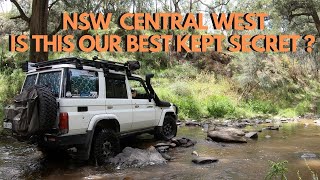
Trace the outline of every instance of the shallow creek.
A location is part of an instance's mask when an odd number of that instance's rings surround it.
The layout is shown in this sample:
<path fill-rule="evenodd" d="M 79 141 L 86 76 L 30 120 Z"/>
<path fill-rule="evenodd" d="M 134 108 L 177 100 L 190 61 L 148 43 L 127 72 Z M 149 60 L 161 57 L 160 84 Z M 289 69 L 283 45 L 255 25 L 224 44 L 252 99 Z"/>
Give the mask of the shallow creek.
<path fill-rule="evenodd" d="M 21 143 L 9 138 L 3 136 L 0 140 L 0 179 L 90 179 L 264 179 L 269 169 L 269 161 L 279 161 L 288 160 L 288 171 L 287 176 L 288 179 L 298 179 L 297 171 L 303 179 L 311 179 L 312 174 L 311 170 L 320 176 L 320 126 L 315 126 L 312 120 L 304 120 L 298 123 L 291 123 L 283 124 L 279 131 L 264 130 L 260 133 L 258 140 L 250 140 L 245 144 L 231 144 L 210 142 L 205 140 L 206 134 L 201 127 L 187 127 L 183 126 L 178 129 L 178 137 L 186 137 L 198 141 L 194 147 L 186 148 L 177 148 L 170 150 L 168 154 L 175 159 L 166 164 L 159 166 L 150 166 L 141 168 L 117 169 L 106 167 L 98 167 L 79 162 L 66 157 L 47 158 L 42 156 L 41 152 L 37 151 L 34 146 Z M 191 162 L 193 150 L 197 152 L 200 156 L 210 156 L 218 158 L 219 162 L 206 165 L 196 165 Z M 145 137 L 141 137 L 126 144 L 133 147 L 144 148 L 157 143 L 151 138 Z M 259 128 L 267 125 L 259 125 Z"/>

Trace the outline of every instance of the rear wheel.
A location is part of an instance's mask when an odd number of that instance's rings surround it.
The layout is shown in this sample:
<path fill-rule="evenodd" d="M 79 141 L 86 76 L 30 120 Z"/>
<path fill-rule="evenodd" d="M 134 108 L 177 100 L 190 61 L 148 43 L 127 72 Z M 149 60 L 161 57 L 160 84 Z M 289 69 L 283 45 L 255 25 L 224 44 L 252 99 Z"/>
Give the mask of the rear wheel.
<path fill-rule="evenodd" d="M 109 158 L 113 157 L 119 153 L 120 149 L 120 143 L 118 135 L 116 134 L 114 130 L 108 129 L 102 129 L 96 133 L 93 140 L 92 148 L 92 156 L 94 161 L 99 165 L 106 163 Z"/>
<path fill-rule="evenodd" d="M 166 115 L 164 119 L 163 125 L 160 127 L 156 127 L 155 134 L 155 138 L 163 140 L 169 140 L 176 136 L 177 132 L 177 127 L 175 118 L 169 115 Z"/>

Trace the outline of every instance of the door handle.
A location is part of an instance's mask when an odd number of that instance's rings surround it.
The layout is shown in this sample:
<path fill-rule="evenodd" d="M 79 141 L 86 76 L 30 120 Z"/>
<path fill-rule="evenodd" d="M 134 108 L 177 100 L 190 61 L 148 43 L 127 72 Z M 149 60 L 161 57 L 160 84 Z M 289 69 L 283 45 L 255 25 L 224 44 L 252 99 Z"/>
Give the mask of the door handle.
<path fill-rule="evenodd" d="M 139 105 L 135 105 L 135 108 L 139 108 Z"/>
<path fill-rule="evenodd" d="M 147 108 L 153 108 L 155 106 L 147 106 Z"/>
<path fill-rule="evenodd" d="M 107 106 L 107 109 L 113 109 L 113 106 Z"/>
<path fill-rule="evenodd" d="M 86 106 L 80 106 L 78 107 L 77 108 L 78 112 L 87 112 L 88 111 L 88 107 Z"/>

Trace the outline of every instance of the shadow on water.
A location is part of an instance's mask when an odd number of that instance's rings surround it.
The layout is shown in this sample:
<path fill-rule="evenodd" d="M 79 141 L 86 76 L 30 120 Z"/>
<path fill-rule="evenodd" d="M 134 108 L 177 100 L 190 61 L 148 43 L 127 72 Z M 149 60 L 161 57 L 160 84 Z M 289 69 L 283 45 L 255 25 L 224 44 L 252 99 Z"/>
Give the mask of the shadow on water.
<path fill-rule="evenodd" d="M 20 143 L 10 138 L 2 138 L 0 141 L 0 177 L 6 179 L 73 179 L 126 179 L 130 178 L 137 179 L 264 179 L 267 173 L 269 166 L 269 160 L 274 161 L 280 161 L 287 160 L 289 171 L 287 175 L 288 179 L 298 179 L 297 172 L 299 172 L 302 179 L 311 179 L 311 170 L 320 175 L 320 145 L 319 141 L 320 137 L 320 127 L 312 125 L 312 120 L 299 123 L 295 123 L 283 124 L 279 131 L 262 130 L 257 140 L 250 140 L 245 144 L 230 144 L 210 142 L 205 140 L 206 134 L 201 127 L 180 127 L 178 131 L 178 137 L 188 137 L 198 142 L 194 147 L 186 148 L 176 148 L 169 151 L 169 155 L 175 159 L 162 166 L 152 166 L 141 168 L 133 168 L 117 170 L 109 167 L 97 167 L 86 162 L 78 162 L 60 154 L 54 157 L 43 157 L 41 152 L 37 151 L 34 146 Z M 143 135 L 136 138 L 128 138 L 122 139 L 121 143 L 123 147 L 128 146 L 140 148 L 146 148 L 157 143 L 150 135 Z M 219 159 L 218 163 L 206 165 L 196 165 L 191 162 L 193 151 L 197 151 L 200 156 L 212 156 Z M 261 129 L 263 126 L 248 127 L 252 129 Z"/>

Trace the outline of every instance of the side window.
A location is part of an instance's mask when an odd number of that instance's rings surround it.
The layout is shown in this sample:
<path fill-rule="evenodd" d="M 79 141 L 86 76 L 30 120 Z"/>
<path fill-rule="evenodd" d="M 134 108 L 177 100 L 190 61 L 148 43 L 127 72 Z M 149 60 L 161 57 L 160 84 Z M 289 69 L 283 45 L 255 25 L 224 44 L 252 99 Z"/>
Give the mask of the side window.
<path fill-rule="evenodd" d="M 34 84 L 35 86 L 37 75 L 38 74 L 34 74 L 32 75 L 28 75 L 25 80 L 24 87 L 23 85 L 23 90 L 27 89 L 33 86 Z"/>
<path fill-rule="evenodd" d="M 65 96 L 70 98 L 71 97 L 92 98 L 97 98 L 98 96 L 99 86 L 99 82 L 98 73 L 93 71 L 82 70 L 74 69 L 70 69 L 69 71 L 69 75 L 66 95 Z"/>
<path fill-rule="evenodd" d="M 125 80 L 125 76 L 119 75 L 108 75 L 110 76 L 106 77 L 106 98 L 111 98 L 126 99 L 128 98 L 126 85 Z"/>
<path fill-rule="evenodd" d="M 142 80 L 133 79 L 129 79 L 129 83 L 131 90 L 132 98 L 135 99 L 148 99 L 148 92 L 145 87 L 143 83 L 142 84 Z"/>

